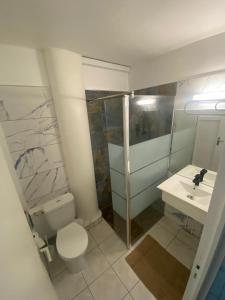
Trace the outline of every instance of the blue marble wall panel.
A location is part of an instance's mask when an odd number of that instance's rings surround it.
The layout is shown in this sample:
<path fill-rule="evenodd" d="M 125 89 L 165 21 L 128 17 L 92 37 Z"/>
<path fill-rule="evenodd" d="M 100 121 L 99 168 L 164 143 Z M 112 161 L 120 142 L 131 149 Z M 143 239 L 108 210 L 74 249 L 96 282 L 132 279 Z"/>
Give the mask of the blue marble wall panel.
<path fill-rule="evenodd" d="M 48 89 L 43 87 L 22 87 L 0 86 L 0 120 L 14 165 L 20 182 L 29 208 L 41 201 L 43 197 L 50 198 L 58 194 L 68 191 L 68 186 L 65 172 L 63 159 L 60 147 L 60 140 L 59 136 L 56 116 L 52 99 Z"/>

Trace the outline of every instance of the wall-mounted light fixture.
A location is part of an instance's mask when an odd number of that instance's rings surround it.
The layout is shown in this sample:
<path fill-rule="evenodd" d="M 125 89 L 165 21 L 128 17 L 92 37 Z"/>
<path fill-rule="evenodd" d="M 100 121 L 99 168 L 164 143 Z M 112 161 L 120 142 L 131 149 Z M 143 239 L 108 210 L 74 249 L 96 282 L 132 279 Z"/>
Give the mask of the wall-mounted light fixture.
<path fill-rule="evenodd" d="M 202 101 L 200 100 L 206 101 L 215 100 L 213 101 L 218 100 L 225 100 L 225 91 L 217 91 L 215 92 L 203 93 L 194 95 L 192 99 L 195 100 Z"/>

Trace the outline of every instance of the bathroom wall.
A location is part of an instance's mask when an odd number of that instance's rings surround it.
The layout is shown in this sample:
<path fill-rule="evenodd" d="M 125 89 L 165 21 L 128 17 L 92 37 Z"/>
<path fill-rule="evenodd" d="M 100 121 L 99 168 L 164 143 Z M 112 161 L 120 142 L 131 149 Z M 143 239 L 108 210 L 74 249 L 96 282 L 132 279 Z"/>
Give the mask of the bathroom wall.
<path fill-rule="evenodd" d="M 24 195 L 28 207 L 31 207 L 45 197 L 51 198 L 55 195 L 66 192 L 68 189 L 63 160 L 60 147 L 60 142 L 53 102 L 47 87 L 0 86 L 0 120 L 11 155 Z"/>
<path fill-rule="evenodd" d="M 17 172 L 19 182 L 25 198 L 24 204 L 24 208 L 29 208 L 40 202 L 69 190 L 60 145 L 60 139 L 53 101 L 49 87 L 42 52 L 34 49 L 4 45 L 0 45 L 0 64 L 1 68 L 0 81 L 0 123 L 3 129 L 12 159 L 14 165 Z M 85 87 L 103 90 L 107 87 L 111 90 L 128 90 L 128 78 L 129 68 L 99 61 L 91 59 L 83 58 L 83 72 Z M 96 128 L 97 121 L 93 106 L 90 106 L 89 116 L 92 116 L 95 123 L 91 132 L 94 152 L 94 159 L 98 166 L 96 174 L 98 195 L 101 195 L 106 185 L 102 182 L 107 182 L 106 186 L 109 186 L 107 171 L 102 170 L 107 168 L 103 166 L 102 159 L 108 155 L 100 143 L 97 143 L 96 139 L 97 135 Z M 95 96 L 93 92 L 91 97 Z"/>
<path fill-rule="evenodd" d="M 107 91 L 129 91 L 129 75 L 130 69 L 129 67 L 111 63 L 83 57 L 82 61 L 83 67 L 84 84 L 86 90 Z"/>
<path fill-rule="evenodd" d="M 5 72 L 1 72 L 0 83 L 0 123 L 3 129 L 14 166 L 17 172 L 18 178 L 24 195 L 26 208 L 30 208 L 38 202 L 69 190 L 66 178 L 63 160 L 60 147 L 60 141 L 54 107 L 50 91 L 47 85 L 47 81 L 41 53 L 33 49 L 2 45 L 0 47 L 0 64 Z"/>
<path fill-rule="evenodd" d="M 167 53 L 163 55 L 139 62 L 133 65 L 130 74 L 130 89 L 139 89 L 144 87 L 153 86 L 186 79 L 186 78 L 210 72 L 216 72 L 221 70 L 225 70 L 225 32 L 212 37 L 201 40 L 186 46 Z"/>
<path fill-rule="evenodd" d="M 46 270 L 42 262 L 37 248 L 35 244 L 20 201 L 12 176 L 12 169 L 10 167 L 10 156 L 7 147 L 5 147 L 5 140 L 1 128 L 0 129 L 0 188 L 1 192 L 0 211 L 1 241 L 0 254 L 1 276 L 0 285 L 1 295 L 1 299 L 7 299 L 40 300 L 57 300 L 58 298 L 56 294 Z"/>

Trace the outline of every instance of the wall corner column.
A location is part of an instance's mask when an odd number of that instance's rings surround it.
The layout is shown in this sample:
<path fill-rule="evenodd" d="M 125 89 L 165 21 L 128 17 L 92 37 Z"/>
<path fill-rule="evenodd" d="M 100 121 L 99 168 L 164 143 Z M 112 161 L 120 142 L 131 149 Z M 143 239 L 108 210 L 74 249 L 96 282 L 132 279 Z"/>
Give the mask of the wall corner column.
<path fill-rule="evenodd" d="M 77 212 L 77 216 L 85 221 L 85 226 L 97 220 L 101 215 L 97 202 L 94 170 L 92 153 L 86 101 L 85 96 L 85 92 L 82 75 L 82 60 L 81 55 L 75 53 L 67 50 L 55 48 L 45 49 L 45 58 L 57 116 L 62 147 L 66 170 L 71 191 L 75 198 Z"/>

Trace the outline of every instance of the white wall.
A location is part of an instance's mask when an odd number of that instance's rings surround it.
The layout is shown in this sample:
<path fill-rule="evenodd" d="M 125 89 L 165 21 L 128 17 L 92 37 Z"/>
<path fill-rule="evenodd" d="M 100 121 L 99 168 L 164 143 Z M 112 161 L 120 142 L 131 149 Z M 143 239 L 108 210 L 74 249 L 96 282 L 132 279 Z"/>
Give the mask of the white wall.
<path fill-rule="evenodd" d="M 90 90 L 100 90 L 121 91 L 129 91 L 129 74 L 130 68 L 125 66 L 104 62 L 93 59 L 83 57 L 82 61 L 83 67 L 83 72 L 85 89 Z"/>
<path fill-rule="evenodd" d="M 0 44 L 0 85 L 11 85 L 34 86 L 44 86 L 48 85 L 44 66 L 41 51 L 36 50 L 31 48 L 26 48 Z"/>
<path fill-rule="evenodd" d="M 146 60 L 133 66 L 130 76 L 131 89 L 138 89 L 175 81 L 185 79 L 185 78 L 201 74 L 221 70 L 225 70 L 225 33 L 199 41 L 187 46 L 168 53 L 150 60 Z"/>
<path fill-rule="evenodd" d="M 0 125 L 2 126 L 6 140 L 13 163 L 16 166 L 17 176 L 14 181 L 17 183 L 18 192 L 22 199 L 24 209 L 28 209 L 43 200 L 51 198 L 68 191 L 68 187 L 64 165 L 64 161 L 61 154 L 60 143 L 57 126 L 57 121 L 53 103 L 51 93 L 48 87 L 47 76 L 43 56 L 41 51 L 35 49 L 11 46 L 7 45 L 0 45 Z"/>
<path fill-rule="evenodd" d="M 40 300 L 55 300 L 57 299 L 56 295 L 46 271 L 40 258 L 30 230 L 17 194 L 16 189 L 11 176 L 6 157 L 5 150 L 2 146 L 2 136 L 1 134 L 0 145 L 0 189 L 1 193 L 0 210 L 0 224 L 1 230 L 0 237 L 1 241 L 0 254 L 0 263 L 1 267 L 0 280 L 1 299 L 8 300 L 18 299 L 19 300 Z"/>

